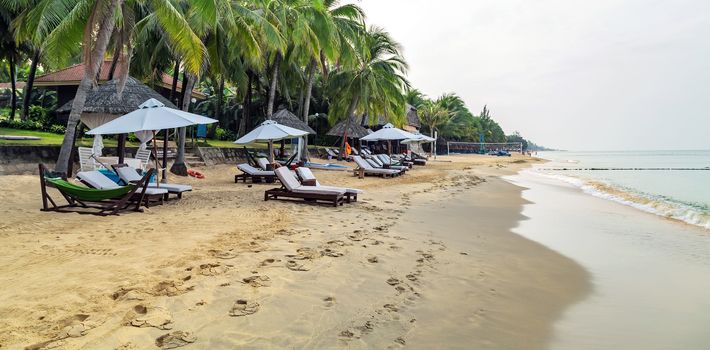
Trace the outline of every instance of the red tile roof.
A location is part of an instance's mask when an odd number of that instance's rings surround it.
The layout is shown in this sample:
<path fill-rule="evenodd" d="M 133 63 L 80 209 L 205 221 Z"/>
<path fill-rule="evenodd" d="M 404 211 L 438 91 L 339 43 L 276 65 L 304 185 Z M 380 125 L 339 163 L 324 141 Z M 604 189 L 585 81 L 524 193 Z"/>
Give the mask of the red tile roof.
<path fill-rule="evenodd" d="M 85 74 L 84 63 L 80 64 L 77 64 L 51 73 L 45 74 L 36 78 L 35 82 L 38 86 L 57 85 L 66 85 L 64 84 L 41 84 L 44 83 L 65 83 L 76 82 L 77 86 Z M 100 73 L 100 81 L 104 81 L 107 80 L 111 64 L 111 61 L 104 61 Z M 69 86 L 73 84 L 65 84 Z"/>
<path fill-rule="evenodd" d="M 8 83 L 0 83 L 0 90 L 11 90 L 11 83 L 7 82 Z M 26 83 L 21 81 L 17 81 L 16 84 L 16 89 L 22 89 L 24 88 Z"/>
<path fill-rule="evenodd" d="M 36 77 L 35 82 L 35 86 L 53 86 L 78 85 L 83 77 L 85 71 L 83 62 L 51 73 L 49 73 Z M 108 74 L 110 70 L 111 62 L 110 60 L 105 60 L 101 68 L 99 80 L 99 84 L 108 80 Z M 163 73 L 160 85 L 168 89 L 172 87 L 173 78 L 170 75 Z M 193 89 L 193 97 L 204 99 L 206 97 L 202 92 Z M 177 91 L 181 91 L 182 82 L 178 80 Z"/>

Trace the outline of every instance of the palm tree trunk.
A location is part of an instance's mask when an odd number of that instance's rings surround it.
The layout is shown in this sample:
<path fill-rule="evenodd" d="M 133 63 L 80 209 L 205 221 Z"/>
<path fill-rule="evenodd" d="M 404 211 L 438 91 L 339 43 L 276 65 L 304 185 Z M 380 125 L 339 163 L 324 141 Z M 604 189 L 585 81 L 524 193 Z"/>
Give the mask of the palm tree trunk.
<path fill-rule="evenodd" d="M 274 107 L 276 90 L 277 84 L 279 67 L 281 59 L 281 54 L 277 52 L 274 60 L 273 69 L 270 87 L 266 115 L 267 119 L 270 119 L 273 113 Z"/>
<path fill-rule="evenodd" d="M 342 156 L 345 150 L 345 144 L 347 141 L 346 134 L 350 127 L 352 121 L 354 117 L 354 113 L 360 98 L 359 93 L 355 93 L 352 99 L 346 115 L 347 119 L 345 128 L 342 136 L 343 140 L 340 147 L 338 158 L 338 160 L 342 160 Z"/>
<path fill-rule="evenodd" d="M 77 92 L 73 101 L 71 111 L 69 116 L 63 141 L 58 159 L 54 169 L 59 172 L 66 172 L 68 168 L 73 147 L 73 142 L 77 125 L 84 107 L 88 92 L 92 87 L 94 79 L 101 65 L 115 24 L 114 15 L 116 9 L 123 0 L 111 0 L 104 15 L 101 20 L 91 56 L 91 64 L 86 66 L 85 73 L 78 87 Z"/>
<path fill-rule="evenodd" d="M 217 96 L 217 102 L 215 108 L 215 119 L 219 120 L 223 128 L 227 129 L 227 120 L 222 120 L 222 112 L 224 92 L 224 76 L 220 75 L 218 86 Z"/>
<path fill-rule="evenodd" d="M 29 114 L 29 109 L 31 101 L 33 85 L 36 73 L 37 66 L 39 61 L 40 53 L 40 49 L 36 49 L 34 52 L 28 76 L 27 82 L 24 89 L 23 109 L 22 110 L 21 117 L 24 121 L 28 118 Z"/>
<path fill-rule="evenodd" d="M 182 94 L 181 92 L 179 99 L 179 103 L 176 105 L 181 109 L 184 104 L 185 90 L 188 83 L 188 79 L 186 71 L 183 71 L 182 90 Z"/>
<path fill-rule="evenodd" d="M 312 89 L 314 81 L 315 76 L 315 72 L 317 63 L 316 63 L 315 59 L 312 59 L 309 65 L 309 69 L 308 73 L 304 104 L 303 113 L 302 118 L 303 116 L 303 121 L 307 123 L 309 114 L 311 95 L 312 97 Z"/>
<path fill-rule="evenodd" d="M 179 78 L 179 74 L 180 62 L 181 61 L 176 59 L 172 78 L 172 84 L 170 93 L 169 98 L 170 102 L 175 103 L 176 103 L 175 99 L 175 95 Z"/>
<path fill-rule="evenodd" d="M 107 80 L 109 81 L 113 80 L 114 75 L 117 65 L 121 52 L 123 44 L 122 43 L 121 35 L 118 35 L 119 38 L 117 44 L 116 42 L 116 47 L 113 54 L 112 60 L 108 74 Z"/>
<path fill-rule="evenodd" d="M 305 94 L 305 85 L 300 89 L 298 99 L 298 106 L 296 114 L 297 116 L 301 116 L 303 111 L 304 98 Z"/>
<path fill-rule="evenodd" d="M 10 120 L 14 120 L 17 104 L 16 80 L 15 53 L 11 52 L 8 56 L 9 67 L 10 69 L 11 97 L 11 105 Z"/>
<path fill-rule="evenodd" d="M 323 73 L 323 77 L 326 81 L 327 80 L 329 73 L 327 64 L 327 60 L 323 51 L 321 51 L 320 54 L 321 68 Z"/>
<path fill-rule="evenodd" d="M 247 88 L 245 94 L 243 105 L 243 109 L 239 127 L 238 136 L 241 137 L 245 135 L 248 123 L 250 116 L 250 112 L 252 92 L 252 85 L 253 75 L 251 71 L 247 71 L 247 75 L 248 79 L 247 84 Z"/>
<path fill-rule="evenodd" d="M 185 163 L 185 153 L 186 131 L 186 127 L 178 128 L 178 148 L 175 161 L 171 167 L 170 172 L 182 176 L 187 176 L 187 167 Z M 196 80 L 195 76 L 191 74 L 186 74 L 187 79 L 187 83 L 183 90 L 182 105 L 181 107 L 183 111 L 189 111 L 189 107 L 191 100 L 191 92 Z"/>

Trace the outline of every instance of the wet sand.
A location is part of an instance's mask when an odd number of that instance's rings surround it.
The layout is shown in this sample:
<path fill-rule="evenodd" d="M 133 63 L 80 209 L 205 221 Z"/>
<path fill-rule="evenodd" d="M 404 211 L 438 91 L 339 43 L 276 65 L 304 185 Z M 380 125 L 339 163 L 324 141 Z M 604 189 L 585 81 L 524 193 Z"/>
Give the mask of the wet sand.
<path fill-rule="evenodd" d="M 368 178 L 360 180 L 344 172 L 314 171 L 322 184 L 362 188 L 365 192 L 356 203 L 337 208 L 278 201 L 263 202 L 263 191 L 274 186 L 233 184 L 234 166 L 220 166 L 201 170 L 207 175 L 207 180 L 184 179 L 196 188 L 182 200 L 149 209 L 144 213 L 127 213 L 115 218 L 39 212 L 40 198 L 36 176 L 0 176 L 0 186 L 8 190 L 0 194 L 0 286 L 0 343 L 3 348 L 93 348 L 103 349 L 206 348 L 448 348 L 529 349 L 544 348 L 551 338 L 552 325 L 564 309 L 588 293 L 588 275 L 579 265 L 540 245 L 509 232 L 522 217 L 521 189 L 498 178 L 530 165 L 528 160 L 471 156 L 443 158 L 395 179 Z"/>

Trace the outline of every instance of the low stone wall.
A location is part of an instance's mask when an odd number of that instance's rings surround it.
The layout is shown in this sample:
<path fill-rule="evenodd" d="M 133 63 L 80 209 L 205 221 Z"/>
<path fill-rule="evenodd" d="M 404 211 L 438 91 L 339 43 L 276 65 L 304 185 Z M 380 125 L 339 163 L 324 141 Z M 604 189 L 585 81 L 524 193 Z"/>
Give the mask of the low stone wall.
<path fill-rule="evenodd" d="M 208 167 L 216 164 L 236 164 L 245 160 L 242 156 L 243 149 L 233 148 L 200 147 L 196 149 L 199 155 Z"/>
<path fill-rule="evenodd" d="M 6 145 L 0 147 L 0 175 L 12 175 L 33 174 L 37 174 L 37 164 L 42 163 L 46 165 L 50 168 L 53 168 L 59 155 L 61 146 L 20 146 Z M 117 149 L 114 147 L 108 147 L 103 150 L 104 155 L 112 155 L 117 154 Z M 78 162 L 78 154 L 74 153 L 74 172 L 78 171 L 79 167 Z M 126 156 L 129 157 L 136 152 L 137 148 L 129 148 L 126 148 Z"/>

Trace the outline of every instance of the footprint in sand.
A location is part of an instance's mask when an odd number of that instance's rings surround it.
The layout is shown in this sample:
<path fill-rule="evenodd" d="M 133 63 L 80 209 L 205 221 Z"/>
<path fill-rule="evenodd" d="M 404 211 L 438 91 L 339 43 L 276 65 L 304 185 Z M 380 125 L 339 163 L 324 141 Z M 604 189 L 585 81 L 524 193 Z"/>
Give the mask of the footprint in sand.
<path fill-rule="evenodd" d="M 291 270 L 294 271 L 309 271 L 311 267 L 307 266 L 304 262 L 299 262 L 292 260 L 290 260 L 286 262 L 286 267 Z"/>
<path fill-rule="evenodd" d="M 261 267 L 267 266 L 272 264 L 278 260 L 271 258 L 269 258 L 264 260 L 258 265 Z"/>
<path fill-rule="evenodd" d="M 353 241 L 361 241 L 365 238 L 363 232 L 360 230 L 354 230 L 352 234 L 347 235 L 348 239 L 352 240 Z"/>
<path fill-rule="evenodd" d="M 285 256 L 295 260 L 312 260 L 317 258 L 321 256 L 319 252 L 314 249 L 308 247 L 305 247 L 297 249 L 297 255 L 291 254 Z"/>
<path fill-rule="evenodd" d="M 367 258 L 367 261 L 371 263 L 378 263 L 379 261 L 379 260 L 377 256 L 372 256 Z"/>
<path fill-rule="evenodd" d="M 386 304 L 382 307 L 390 312 L 398 312 L 399 310 L 399 309 L 396 305 L 390 304 Z"/>
<path fill-rule="evenodd" d="M 217 250 L 211 250 L 209 251 L 215 258 L 222 259 L 232 259 L 237 257 L 237 253 L 230 250 L 229 251 Z"/>
<path fill-rule="evenodd" d="M 229 313 L 230 316 L 235 317 L 245 316 L 253 314 L 257 312 L 260 307 L 259 303 L 255 302 L 250 302 L 243 299 L 238 299 L 233 305 Z"/>
<path fill-rule="evenodd" d="M 222 265 L 218 263 L 207 263 L 199 265 L 198 269 L 195 269 L 195 273 L 205 276 L 213 276 L 220 275 L 228 271 L 229 267 L 225 265 Z"/>
<path fill-rule="evenodd" d="M 332 307 L 335 303 L 335 297 L 329 296 L 323 299 L 325 307 Z"/>
<path fill-rule="evenodd" d="M 261 287 L 266 287 L 271 286 L 271 282 L 270 277 L 266 276 L 256 275 L 258 276 L 253 276 L 247 277 L 242 279 L 242 282 L 256 288 Z"/>
<path fill-rule="evenodd" d="M 329 245 L 333 245 L 342 246 L 340 247 L 345 246 L 345 242 L 341 240 L 333 240 L 326 242 Z"/>
<path fill-rule="evenodd" d="M 321 252 L 323 256 L 336 257 L 334 258 L 341 257 L 345 254 L 344 253 L 333 250 L 329 248 L 326 248 L 325 250 Z"/>
<path fill-rule="evenodd" d="M 124 318 L 123 324 L 141 328 L 146 327 L 154 327 L 160 329 L 167 330 L 172 328 L 172 316 L 168 310 L 160 307 L 144 306 L 146 305 L 139 304 L 129 311 Z"/>
<path fill-rule="evenodd" d="M 156 346 L 162 349 L 172 349 L 181 347 L 195 342 L 196 338 L 189 332 L 175 331 L 170 333 L 163 335 L 157 338 L 155 342 Z"/>
<path fill-rule="evenodd" d="M 413 282 L 418 281 L 418 277 L 414 274 L 409 274 L 405 276 L 407 279 Z"/>
<path fill-rule="evenodd" d="M 385 281 L 390 285 L 394 286 L 399 284 L 402 282 L 399 279 L 392 277 Z"/>
<path fill-rule="evenodd" d="M 56 338 L 59 339 L 63 339 L 71 337 L 80 337 L 85 335 L 92 328 L 96 326 L 92 321 L 87 321 L 90 315 L 82 314 L 78 314 L 64 319 L 59 322 L 59 326 L 63 328 L 59 333 Z"/>

